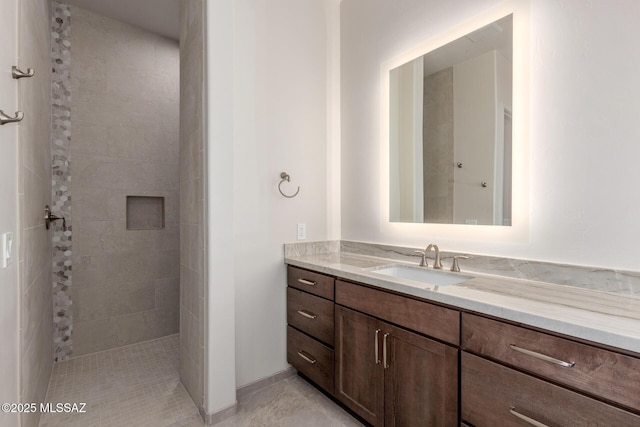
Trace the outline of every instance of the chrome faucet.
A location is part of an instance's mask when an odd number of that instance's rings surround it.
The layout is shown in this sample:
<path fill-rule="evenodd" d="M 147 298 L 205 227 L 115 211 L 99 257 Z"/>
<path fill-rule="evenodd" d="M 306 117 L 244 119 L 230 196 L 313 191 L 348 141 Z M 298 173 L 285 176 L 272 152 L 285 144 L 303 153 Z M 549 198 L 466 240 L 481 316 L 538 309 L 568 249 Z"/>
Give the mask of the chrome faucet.
<path fill-rule="evenodd" d="M 435 256 L 433 269 L 442 269 L 442 265 L 440 257 L 440 252 L 439 247 L 435 244 L 429 244 L 425 251 L 425 258 L 429 252 L 430 252 L 432 248 L 435 250 Z"/>

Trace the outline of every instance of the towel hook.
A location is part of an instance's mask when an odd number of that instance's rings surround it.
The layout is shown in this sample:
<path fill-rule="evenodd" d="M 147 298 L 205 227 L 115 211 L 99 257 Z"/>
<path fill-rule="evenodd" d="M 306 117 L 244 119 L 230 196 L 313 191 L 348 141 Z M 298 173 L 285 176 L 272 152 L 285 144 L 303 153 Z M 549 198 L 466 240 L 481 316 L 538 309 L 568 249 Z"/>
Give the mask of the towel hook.
<path fill-rule="evenodd" d="M 10 123 L 14 123 L 19 122 L 23 120 L 24 116 L 23 112 L 19 111 L 15 113 L 14 117 L 12 117 L 8 115 L 2 110 L 0 110 L 0 125 L 4 125 Z"/>
<path fill-rule="evenodd" d="M 298 195 L 300 189 L 299 185 L 297 191 L 292 195 L 288 195 L 283 192 L 281 188 L 282 183 L 286 181 L 290 183 L 290 176 L 286 172 L 282 172 L 280 175 L 281 179 L 280 183 L 278 185 L 278 189 L 279 191 L 284 197 L 289 198 L 293 198 Z"/>
<path fill-rule="evenodd" d="M 35 73 L 34 69 L 32 68 L 28 68 L 26 72 L 23 71 L 16 66 L 12 66 L 12 76 L 14 79 L 18 79 L 28 77 L 33 77 Z"/>

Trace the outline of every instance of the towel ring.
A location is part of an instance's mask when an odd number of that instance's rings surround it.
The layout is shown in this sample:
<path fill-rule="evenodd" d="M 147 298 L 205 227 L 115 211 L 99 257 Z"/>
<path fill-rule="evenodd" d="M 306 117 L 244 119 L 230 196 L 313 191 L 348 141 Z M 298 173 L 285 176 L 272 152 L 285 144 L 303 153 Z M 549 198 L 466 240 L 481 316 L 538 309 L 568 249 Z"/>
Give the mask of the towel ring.
<path fill-rule="evenodd" d="M 293 198 L 298 195 L 300 189 L 299 185 L 297 191 L 292 195 L 288 195 L 283 192 L 281 188 L 281 186 L 285 181 L 290 182 L 290 177 L 286 172 L 282 172 L 280 175 L 281 179 L 280 183 L 278 185 L 278 189 L 279 191 L 282 195 L 283 196 L 287 198 Z"/>

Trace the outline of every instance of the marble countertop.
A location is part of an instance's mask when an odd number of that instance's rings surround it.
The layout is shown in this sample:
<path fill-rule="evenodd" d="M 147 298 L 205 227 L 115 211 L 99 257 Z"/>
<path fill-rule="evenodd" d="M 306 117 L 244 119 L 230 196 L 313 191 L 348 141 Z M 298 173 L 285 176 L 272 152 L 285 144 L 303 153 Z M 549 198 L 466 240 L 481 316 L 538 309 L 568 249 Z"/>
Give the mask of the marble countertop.
<path fill-rule="evenodd" d="M 344 252 L 338 250 L 322 254 L 285 254 L 285 263 L 295 266 L 398 292 L 464 309 L 469 310 L 619 348 L 640 353 L 640 296 L 620 294 L 565 285 L 481 273 L 463 270 L 462 274 L 474 277 L 455 285 L 443 286 L 433 286 L 406 279 L 392 278 L 366 269 L 391 264 L 417 265 L 394 259 Z"/>

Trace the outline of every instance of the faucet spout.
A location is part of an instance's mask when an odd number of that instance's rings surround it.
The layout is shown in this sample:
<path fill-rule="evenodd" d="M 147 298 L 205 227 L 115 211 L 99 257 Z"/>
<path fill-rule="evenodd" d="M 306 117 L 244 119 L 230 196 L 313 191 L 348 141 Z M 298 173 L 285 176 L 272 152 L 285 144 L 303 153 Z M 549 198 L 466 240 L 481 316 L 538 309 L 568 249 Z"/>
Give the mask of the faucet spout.
<path fill-rule="evenodd" d="M 435 244 L 429 244 L 425 251 L 425 254 L 428 254 L 433 248 L 435 252 L 435 255 L 434 264 L 433 268 L 436 269 L 442 269 L 442 265 L 440 257 L 440 252 L 439 247 Z"/>

